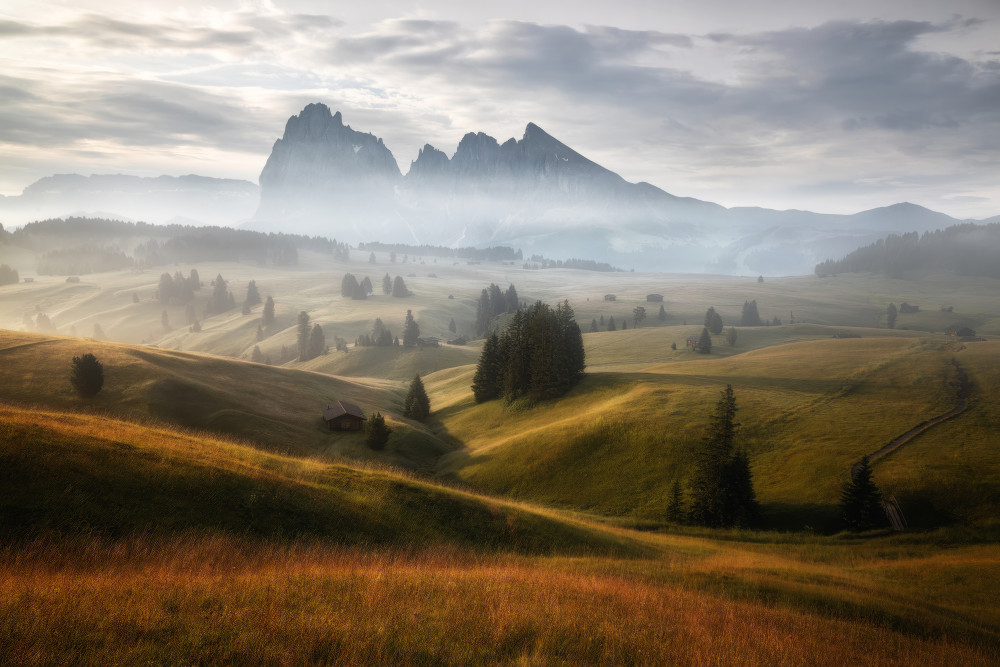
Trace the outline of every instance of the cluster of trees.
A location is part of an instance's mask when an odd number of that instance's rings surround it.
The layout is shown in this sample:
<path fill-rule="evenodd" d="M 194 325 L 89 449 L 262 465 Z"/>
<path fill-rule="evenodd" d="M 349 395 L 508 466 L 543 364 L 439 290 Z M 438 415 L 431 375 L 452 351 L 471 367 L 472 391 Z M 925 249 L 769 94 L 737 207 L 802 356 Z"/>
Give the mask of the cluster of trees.
<path fill-rule="evenodd" d="M 118 248 L 110 247 L 102 247 L 86 244 L 51 250 L 40 255 L 37 259 L 37 273 L 44 275 L 79 275 L 111 270 L 131 268 L 135 265 L 134 260 Z"/>
<path fill-rule="evenodd" d="M 753 487 L 749 458 L 745 450 L 736 445 L 736 433 L 740 425 L 735 421 L 737 409 L 732 385 L 727 385 L 717 402 L 701 447 L 695 452 L 695 467 L 690 483 L 690 507 L 685 508 L 679 479 L 675 480 L 667 508 L 667 518 L 678 523 L 686 522 L 710 527 L 752 526 L 759 520 L 759 508 Z"/>
<path fill-rule="evenodd" d="M 178 270 L 172 277 L 169 273 L 163 273 L 160 278 L 155 296 L 162 305 L 184 305 L 190 303 L 194 298 L 194 292 L 201 289 L 201 282 L 197 269 L 191 269 L 189 276 L 185 278 Z"/>
<path fill-rule="evenodd" d="M 538 269 L 561 268 L 586 270 L 604 272 L 620 272 L 621 270 L 607 263 L 599 262 L 592 260 L 572 258 L 565 260 L 556 260 L 548 259 L 540 255 L 534 254 L 524 263 L 523 268 L 528 269 Z"/>
<path fill-rule="evenodd" d="M 373 285 L 369 277 L 365 277 L 359 282 L 355 276 L 351 273 L 346 273 L 342 280 L 341 291 L 341 295 L 356 300 L 363 300 L 374 293 Z"/>
<path fill-rule="evenodd" d="M 378 242 L 360 243 L 358 249 L 364 251 L 372 251 L 391 252 L 395 262 L 395 253 L 404 253 L 417 256 L 429 256 L 468 259 L 480 261 L 502 261 L 521 260 L 523 256 L 520 250 L 516 250 L 507 246 L 498 246 L 481 249 L 471 247 L 455 248 L 427 245 L 390 244 Z"/>
<path fill-rule="evenodd" d="M 896 278 L 936 272 L 953 272 L 959 275 L 1000 277 L 1000 263 L 996 259 L 1000 252 L 1000 223 L 981 225 L 966 223 L 919 235 L 916 231 L 898 236 L 894 234 L 856 250 L 839 260 L 828 260 L 820 263 L 814 268 L 817 276 L 851 272 L 867 272 L 881 274 Z"/>
<path fill-rule="evenodd" d="M 760 317 L 756 300 L 751 301 L 745 301 L 742 311 L 741 320 L 741 326 L 762 326 L 763 324 Z"/>
<path fill-rule="evenodd" d="M 18 272 L 14 269 L 6 264 L 0 264 L 0 285 L 14 284 L 19 282 L 20 278 Z"/>
<path fill-rule="evenodd" d="M 212 283 L 213 291 L 205 308 L 205 316 L 222 313 L 235 307 L 236 304 L 234 295 L 228 289 L 228 284 L 219 273 Z"/>
<path fill-rule="evenodd" d="M 476 327 L 476 336 L 484 336 L 490 329 L 493 319 L 501 315 L 518 311 L 521 307 L 516 289 L 512 283 L 507 290 L 503 290 L 491 282 L 489 287 L 482 290 L 477 306 Z"/>
<path fill-rule="evenodd" d="M 390 329 L 384 325 L 380 318 L 376 318 L 371 334 L 362 334 L 356 341 L 356 345 L 361 346 L 376 346 L 380 347 L 399 346 L 399 339 L 393 335 Z"/>
<path fill-rule="evenodd" d="M 568 301 L 553 309 L 539 301 L 529 309 L 515 311 L 510 322 L 501 335 L 493 333 L 486 340 L 473 381 L 472 389 L 477 403 L 501 397 L 511 400 L 523 395 L 530 395 L 542 398 L 554 397 L 563 394 L 578 382 L 585 367 L 585 356 L 581 332 Z"/>

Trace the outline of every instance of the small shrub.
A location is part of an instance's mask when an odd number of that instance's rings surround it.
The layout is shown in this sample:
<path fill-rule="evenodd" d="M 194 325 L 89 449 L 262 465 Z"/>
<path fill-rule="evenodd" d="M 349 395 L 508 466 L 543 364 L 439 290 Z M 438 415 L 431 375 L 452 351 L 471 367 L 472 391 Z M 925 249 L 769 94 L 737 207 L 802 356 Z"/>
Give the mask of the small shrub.
<path fill-rule="evenodd" d="M 79 357 L 73 357 L 72 366 L 71 383 L 77 393 L 84 397 L 90 397 L 95 395 L 102 389 L 104 381 L 103 366 L 92 353 L 87 353 Z"/>

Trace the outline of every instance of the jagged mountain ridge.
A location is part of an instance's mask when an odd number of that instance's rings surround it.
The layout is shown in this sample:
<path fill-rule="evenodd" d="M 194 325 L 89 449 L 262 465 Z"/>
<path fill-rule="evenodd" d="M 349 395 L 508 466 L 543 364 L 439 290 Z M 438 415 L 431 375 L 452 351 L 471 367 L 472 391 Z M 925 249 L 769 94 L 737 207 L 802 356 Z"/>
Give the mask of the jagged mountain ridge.
<path fill-rule="evenodd" d="M 674 195 L 648 183 L 632 183 L 567 146 L 531 122 L 521 138 L 500 142 L 484 132 L 467 132 L 451 156 L 427 143 L 402 176 L 388 148 L 372 135 L 355 132 L 324 104 L 311 104 L 289 120 L 261 175 L 262 206 L 251 226 L 261 229 L 330 235 L 353 242 L 374 239 L 418 243 L 477 245 L 507 244 L 555 257 L 580 256 L 638 268 L 672 271 L 704 271 L 778 274 L 810 272 L 818 261 L 843 254 L 888 233 L 937 229 L 959 221 L 913 204 L 900 204 L 849 215 L 747 208 L 726 209 L 718 204 Z"/>

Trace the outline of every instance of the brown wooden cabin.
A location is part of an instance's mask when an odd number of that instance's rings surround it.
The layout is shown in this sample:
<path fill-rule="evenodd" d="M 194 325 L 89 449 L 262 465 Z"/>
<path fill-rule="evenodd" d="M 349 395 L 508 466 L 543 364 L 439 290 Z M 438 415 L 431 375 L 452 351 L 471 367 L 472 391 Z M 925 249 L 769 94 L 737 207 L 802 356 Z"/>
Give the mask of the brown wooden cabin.
<path fill-rule="evenodd" d="M 647 302 L 663 302 L 664 297 L 660 294 L 649 294 L 645 296 Z"/>
<path fill-rule="evenodd" d="M 905 302 L 900 305 L 899 310 L 900 313 L 909 314 L 919 312 L 919 306 L 915 304 L 911 304 L 907 302 Z"/>
<path fill-rule="evenodd" d="M 366 417 L 361 409 L 357 406 L 353 404 L 338 400 L 334 401 L 323 407 L 323 418 L 327 423 L 331 431 L 361 431 Z"/>
<path fill-rule="evenodd" d="M 440 338 L 435 337 L 422 337 L 417 339 L 417 343 L 418 347 L 439 347 Z"/>
<path fill-rule="evenodd" d="M 687 347 L 697 351 L 699 345 L 700 337 L 688 337 L 686 343 Z"/>

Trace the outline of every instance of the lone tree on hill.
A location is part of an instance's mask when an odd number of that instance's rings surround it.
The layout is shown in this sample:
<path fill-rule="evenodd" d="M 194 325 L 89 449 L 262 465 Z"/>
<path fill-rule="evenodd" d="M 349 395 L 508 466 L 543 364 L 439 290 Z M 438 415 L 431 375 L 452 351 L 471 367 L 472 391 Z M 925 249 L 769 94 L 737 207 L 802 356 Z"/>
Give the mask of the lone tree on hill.
<path fill-rule="evenodd" d="M 324 354 L 328 351 L 325 340 L 325 335 L 320 324 L 316 323 L 312 329 L 307 346 L 307 358 L 312 359 Z"/>
<path fill-rule="evenodd" d="M 616 324 L 613 316 L 609 316 L 609 317 L 607 325 L 607 331 L 616 331 Z"/>
<path fill-rule="evenodd" d="M 406 297 L 410 295 L 410 293 L 402 277 L 397 275 L 393 281 L 392 290 L 392 297 Z"/>
<path fill-rule="evenodd" d="M 376 412 L 366 421 L 364 429 L 366 436 L 366 443 L 369 448 L 376 450 L 381 450 L 385 448 L 392 431 L 386 424 L 383 416 L 378 412 Z"/>
<path fill-rule="evenodd" d="M 247 292 L 245 300 L 246 304 L 251 307 L 260 303 L 261 303 L 261 299 L 255 280 L 250 280 L 247 287 Z"/>
<path fill-rule="evenodd" d="M 701 448 L 696 454 L 696 467 L 692 482 L 690 518 L 693 523 L 712 527 L 745 526 L 756 522 L 758 508 L 753 488 L 749 460 L 745 452 L 735 447 L 735 436 L 739 424 L 734 421 L 737 410 L 732 386 L 728 384 L 719 399 Z"/>
<path fill-rule="evenodd" d="M 726 341 L 729 346 L 733 346 L 737 343 L 738 335 L 735 327 L 729 327 L 726 331 Z"/>
<path fill-rule="evenodd" d="M 872 477 L 872 471 L 869 456 L 865 455 L 851 471 L 851 480 L 844 485 L 841 496 L 840 507 L 842 521 L 847 529 L 855 532 L 859 532 L 883 526 L 885 522 L 881 504 L 882 496 Z"/>
<path fill-rule="evenodd" d="M 449 330 L 452 334 L 457 332 L 457 326 L 453 317 L 450 321 L 449 324 Z"/>
<path fill-rule="evenodd" d="M 641 306 L 636 306 L 633 311 L 633 317 L 634 325 L 637 329 L 639 327 L 641 322 L 646 318 L 646 312 L 645 307 Z"/>
<path fill-rule="evenodd" d="M 430 415 L 430 402 L 419 374 L 417 373 L 411 383 L 404 404 L 404 416 L 419 421 L 423 421 Z"/>
<path fill-rule="evenodd" d="M 659 321 L 666 321 L 667 317 L 667 313 L 666 312 L 663 304 L 661 304 L 659 310 L 658 317 Z"/>
<path fill-rule="evenodd" d="M 91 353 L 86 353 L 79 357 L 72 357 L 72 372 L 70 380 L 73 387 L 80 396 L 85 397 L 95 396 L 102 388 L 104 383 L 103 364 Z"/>
<path fill-rule="evenodd" d="M 697 351 L 704 354 L 710 354 L 712 347 L 712 341 L 711 336 L 707 327 L 703 327 L 703 330 L 699 338 L 697 346 Z"/>
<path fill-rule="evenodd" d="M 723 327 L 723 321 L 721 317 L 713 307 L 709 307 L 706 313 L 704 326 L 713 334 L 721 334 Z"/>
<path fill-rule="evenodd" d="M 894 330 L 898 314 L 898 309 L 894 303 L 890 303 L 886 309 L 886 316 L 887 328 Z"/>
<path fill-rule="evenodd" d="M 420 334 L 419 326 L 413 318 L 412 311 L 408 309 L 404 323 L 403 334 L 403 345 L 406 347 L 411 347 L 417 344 Z"/>
<path fill-rule="evenodd" d="M 389 274 L 387 272 L 382 280 L 382 288 L 383 294 L 387 295 L 391 294 L 392 290 L 392 280 Z"/>
<path fill-rule="evenodd" d="M 297 321 L 297 342 L 299 361 L 306 361 L 308 358 L 308 347 L 311 331 L 309 314 L 304 311 L 300 311 Z"/>
<path fill-rule="evenodd" d="M 275 305 L 272 297 L 269 294 L 266 300 L 262 315 L 261 324 L 265 327 L 271 326 L 275 319 Z"/>

